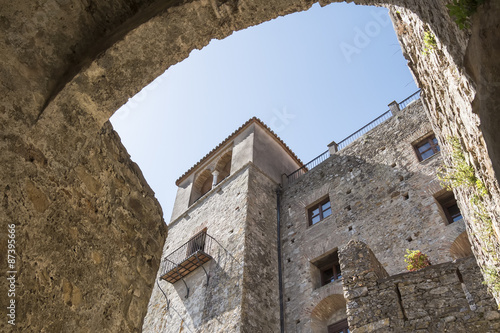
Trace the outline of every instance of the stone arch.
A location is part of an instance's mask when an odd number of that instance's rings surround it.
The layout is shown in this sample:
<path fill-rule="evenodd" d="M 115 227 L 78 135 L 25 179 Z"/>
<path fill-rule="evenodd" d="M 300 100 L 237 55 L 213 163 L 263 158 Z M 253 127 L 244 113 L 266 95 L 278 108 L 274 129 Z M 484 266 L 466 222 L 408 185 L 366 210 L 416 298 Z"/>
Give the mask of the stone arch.
<path fill-rule="evenodd" d="M 215 169 L 218 173 L 217 179 L 217 183 L 221 182 L 224 179 L 230 175 L 231 170 L 232 154 L 232 150 L 229 150 L 229 151 L 222 155 L 219 159 L 216 164 Z"/>
<path fill-rule="evenodd" d="M 346 318 L 346 301 L 342 295 L 337 294 L 333 294 L 321 300 L 316 306 L 311 313 L 311 331 L 315 333 L 325 332 L 328 325 Z"/>
<path fill-rule="evenodd" d="M 454 259 L 464 258 L 473 255 L 470 242 L 469 241 L 467 233 L 464 231 L 459 235 L 451 245 L 449 249 L 451 257 Z"/>
<path fill-rule="evenodd" d="M 107 162 L 117 160 L 128 173 L 116 184 L 134 183 L 134 203 L 130 208 L 135 214 L 125 214 L 130 224 L 147 228 L 156 228 L 141 217 L 143 213 L 155 211 L 153 220 L 162 222 L 161 211 L 153 202 L 151 192 L 138 169 L 131 162 L 108 125 L 103 126 L 112 114 L 132 96 L 171 66 L 187 57 L 191 50 L 205 46 L 214 38 L 221 39 L 236 31 L 291 13 L 308 9 L 314 1 L 293 0 L 273 2 L 260 0 L 246 1 L 205 1 L 175 2 L 120 0 L 102 2 L 60 1 L 48 0 L 37 6 L 26 0 L 5 4 L 2 10 L 2 30 L 0 54 L 6 65 L 1 72 L 2 116 L 2 134 L 8 148 L 1 158 L 7 166 L 0 177 L 6 188 L 9 205 L 1 219 L 18 223 L 18 233 L 37 241 L 19 244 L 20 253 L 34 244 L 42 244 L 42 235 L 54 236 L 53 222 L 80 221 L 74 226 L 84 225 L 82 208 L 62 202 L 57 209 L 57 200 L 67 193 L 69 198 L 83 196 L 92 208 L 96 197 L 116 196 L 109 188 L 117 188 L 111 180 L 114 166 L 88 174 L 75 166 L 92 164 L 88 161 L 98 155 Z M 475 152 L 469 154 L 488 189 L 493 202 L 499 198 L 498 182 L 493 170 L 500 174 L 500 157 L 494 144 L 500 142 L 498 127 L 498 95 L 491 81 L 498 80 L 498 61 L 496 52 L 489 52 L 497 39 L 487 40 L 497 32 L 498 5 L 496 1 L 488 1 L 475 17 L 468 50 L 468 33 L 459 30 L 449 17 L 444 1 L 438 0 L 417 1 L 394 0 L 393 4 L 405 7 L 399 11 L 407 16 L 406 9 L 416 14 L 412 22 L 395 22 L 408 25 L 409 33 L 400 36 L 409 64 L 423 92 L 433 127 L 441 130 L 441 139 L 447 135 L 460 137 L 465 147 Z M 85 261 L 70 260 L 65 251 L 39 252 L 38 257 L 49 266 L 47 270 L 62 279 L 72 280 L 72 272 L 87 268 Z M 149 292 L 142 292 L 142 298 L 130 302 L 129 286 L 106 286 L 113 294 L 126 296 L 128 306 L 122 319 L 137 330 L 147 306 Z M 26 192 L 12 180 L 36 178 L 37 191 L 47 197 L 48 210 L 38 211 L 32 207 Z M 55 301 L 32 316 L 32 323 L 39 322 L 48 317 L 59 316 L 54 322 L 68 321 L 75 313 Z M 438 56 L 420 62 L 422 41 L 418 36 L 427 26 L 436 36 L 440 47 Z M 98 236 L 111 230 L 111 220 L 104 224 L 105 216 L 95 208 L 88 210 L 99 223 L 92 220 L 94 234 L 86 232 L 81 241 L 99 241 Z M 125 232 L 122 239 L 100 241 L 110 263 L 122 257 L 115 244 L 127 244 L 132 237 Z M 90 277 L 84 286 L 89 288 L 84 305 L 89 308 L 100 299 L 101 285 L 93 282 L 103 279 Z M 46 296 L 26 294 L 19 297 L 20 304 L 33 304 L 25 310 L 30 313 L 39 304 L 45 304 Z M 95 179 L 106 180 L 92 195 L 78 188 L 79 178 L 95 184 Z M 487 203 L 494 227 L 498 233 L 498 211 L 491 209 Z M 387 1 L 357 0 L 358 4 L 385 5 Z M 31 286 L 31 279 L 23 274 L 19 276 L 19 284 Z M 96 323 L 94 316 L 86 314 L 79 324 Z M 25 152 L 35 152 L 42 162 L 25 158 Z M 122 313 L 121 304 L 103 312 Z M 155 277 L 152 273 L 142 285 L 152 285 Z M 48 296 L 56 288 L 51 285 L 37 289 L 46 289 Z M 463 193 L 462 208 L 467 206 L 468 194 Z M 61 239 L 70 232 L 61 225 Z M 492 165 L 484 139 L 495 161 Z M 472 76 L 473 82 L 463 74 L 464 68 Z M 18 218 L 18 212 L 24 212 L 29 219 Z M 108 211 L 123 204 L 114 202 Z M 149 234 L 138 230 L 137 236 Z M 332 1 L 322 0 L 320 4 L 325 5 Z M 147 244 L 162 243 L 156 239 Z M 473 83 L 478 83 L 476 96 Z M 105 164 L 96 162 L 92 168 Z M 490 262 L 489 257 L 480 262 Z M 100 271 L 104 276 L 110 272 Z"/>
<path fill-rule="evenodd" d="M 344 297 L 342 284 L 339 280 L 339 282 L 329 284 L 313 291 L 313 296 L 309 304 L 305 305 L 300 314 L 300 318 L 306 327 L 308 326 L 307 331 L 322 333 L 326 331 L 328 325 L 346 318 L 346 301 Z"/>
<path fill-rule="evenodd" d="M 190 205 L 197 201 L 201 197 L 212 189 L 213 179 L 213 174 L 209 169 L 205 169 L 196 177 L 192 187 Z"/>
<path fill-rule="evenodd" d="M 97 132 L 109 118 L 129 98 L 171 66 L 186 58 L 193 49 L 199 49 L 206 45 L 214 38 L 221 39 L 236 31 L 265 22 L 279 16 L 309 9 L 315 1 L 307 2 L 294 0 L 272 3 L 256 0 L 252 4 L 235 0 L 222 3 L 195 1 L 171 4 L 142 2 L 131 4 L 118 0 L 111 12 L 105 5 L 91 9 L 98 14 L 91 19 L 96 26 L 78 25 L 72 32 L 82 39 L 81 49 L 73 55 L 63 54 L 50 62 L 57 67 L 45 66 L 53 72 L 41 73 L 41 77 L 49 77 L 50 86 L 44 87 L 44 93 L 34 98 L 32 121 L 35 125 L 30 134 L 33 140 L 47 147 L 54 146 L 54 138 L 47 138 L 46 132 L 56 134 L 67 129 L 60 119 L 66 119 L 76 133 Z M 496 159 L 496 165 L 492 165 L 484 139 L 493 142 L 500 142 L 500 132 L 491 130 L 484 138 L 477 126 L 480 122 L 477 116 L 495 108 L 480 108 L 487 103 L 476 103 L 475 113 L 471 112 L 471 103 L 475 95 L 474 84 L 469 77 L 463 74 L 468 34 L 458 28 L 449 15 L 444 2 L 437 0 L 428 0 L 424 3 L 395 0 L 389 5 L 385 2 L 377 0 L 357 0 L 357 4 L 390 7 L 395 26 L 404 25 L 398 40 L 406 47 L 403 51 L 419 85 L 423 88 L 424 105 L 435 113 L 445 113 L 453 119 L 457 119 L 458 126 L 454 128 L 443 122 L 444 117 L 430 117 L 434 128 L 443 128 L 439 135 L 442 142 L 446 136 L 460 136 L 465 147 L 475 145 L 474 153 L 475 165 L 486 165 L 478 172 L 483 174 L 493 198 L 500 198 L 500 191 L 494 170 L 500 170 L 500 158 Z M 438 61 L 421 61 L 423 44 L 421 36 L 425 30 L 432 32 L 438 42 Z M 487 71 L 481 61 L 477 59 L 488 55 L 476 53 L 467 59 L 468 69 L 477 71 L 472 74 L 480 82 Z M 63 14 L 65 9 L 54 4 L 50 11 L 45 12 L 47 18 Z M 81 150 L 62 145 L 64 153 L 75 156 L 82 154 Z M 88 7 L 74 14 L 83 21 L 88 20 Z M 484 88 L 489 105 L 498 105 L 491 101 L 492 94 Z M 458 90 L 450 88 L 451 75 L 457 83 Z M 70 45 L 62 45 L 61 50 L 75 49 Z M 323 0 L 320 5 L 326 5 L 337 1 Z M 499 235 L 498 224 L 496 218 L 493 225 Z M 497 118 L 489 111 L 485 118 Z M 468 128 L 469 133 L 457 130 L 457 128 Z M 486 78 L 480 87 L 488 87 Z M 465 126 L 464 119 L 475 126 Z M 495 150 L 490 146 L 489 150 L 494 156 Z M 110 20 L 109 13 L 117 16 Z M 59 68 L 65 69 L 57 75 Z"/>
<path fill-rule="evenodd" d="M 460 221 L 446 227 L 446 233 L 439 241 L 439 245 L 437 251 L 444 255 L 444 258 L 448 258 L 445 260 L 452 260 L 456 259 L 454 255 L 455 253 L 454 251 L 458 249 L 455 244 L 460 237 L 467 237 L 466 227 L 464 222 Z M 433 263 L 432 259 L 433 255 L 431 254 L 431 263 Z M 454 249 L 452 252 L 452 248 Z M 443 216 L 444 219 L 444 213 Z"/>
<path fill-rule="evenodd" d="M 315 307 L 311 313 L 311 316 L 320 320 L 325 320 L 325 321 L 329 319 L 333 313 L 343 308 L 345 308 L 346 302 L 345 298 L 344 298 L 343 294 L 333 294 L 328 296 L 320 301 Z"/>
<path fill-rule="evenodd" d="M 339 280 L 339 282 L 329 284 L 323 287 L 314 290 L 314 295 L 311 300 L 302 310 L 300 316 L 302 318 L 307 318 L 316 317 L 320 319 L 325 317 L 322 309 L 326 309 L 322 306 L 318 307 L 318 305 L 323 304 L 331 304 L 329 302 L 333 302 L 336 304 L 338 303 L 340 298 L 344 299 L 343 292 L 342 284 Z M 323 302 L 327 299 L 331 300 L 325 303 Z M 344 302 L 345 305 L 345 299 Z"/>
<path fill-rule="evenodd" d="M 250 7 L 246 2 L 228 1 L 218 4 L 199 0 L 171 6 L 152 4 L 137 4 L 137 12 L 120 3 L 126 12 L 121 15 L 128 15 L 129 20 L 108 29 L 120 31 L 114 35 L 100 36 L 99 51 L 92 47 L 91 54 L 82 54 L 78 64 L 74 66 L 74 76 L 61 77 L 54 90 L 47 100 L 38 118 L 44 119 L 62 104 L 68 104 L 70 99 L 78 95 L 80 99 L 78 104 L 101 125 L 128 99 L 170 67 L 186 58 L 193 49 L 200 49 L 208 44 L 212 38 L 222 39 L 235 31 L 259 24 L 280 16 L 309 9 L 315 1 L 307 2 L 293 0 L 276 3 L 269 3 L 257 1 Z M 428 0 L 431 10 L 423 12 L 419 4 L 412 4 L 402 0 L 400 5 L 419 13 L 426 25 L 437 27 L 433 31 L 438 36 L 445 32 L 440 31 L 439 26 L 445 23 L 453 28 L 453 32 L 463 39 L 465 34 L 450 24 L 450 18 L 442 18 L 429 12 L 446 11 L 445 5 L 436 0 Z M 450 50 L 450 56 L 455 57 L 464 52 L 448 38 L 439 38 Z M 385 5 L 384 1 L 356 1 L 364 5 Z M 337 1 L 321 1 L 323 6 Z M 92 63 L 86 63 L 83 59 L 92 58 Z M 140 15 L 140 10 L 147 11 Z M 84 30 L 89 27 L 79 27 Z"/>

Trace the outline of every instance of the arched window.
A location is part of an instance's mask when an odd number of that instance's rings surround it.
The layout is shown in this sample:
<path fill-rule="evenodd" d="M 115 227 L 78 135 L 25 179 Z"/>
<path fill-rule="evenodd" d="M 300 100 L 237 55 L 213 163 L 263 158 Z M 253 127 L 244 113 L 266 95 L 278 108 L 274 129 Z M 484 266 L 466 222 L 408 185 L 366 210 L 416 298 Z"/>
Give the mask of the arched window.
<path fill-rule="evenodd" d="M 232 152 L 233 151 L 229 151 L 222 156 L 217 163 L 215 170 L 218 172 L 217 183 L 221 182 L 224 179 L 230 175 L 231 168 Z"/>
<path fill-rule="evenodd" d="M 211 190 L 213 181 L 213 176 L 211 171 L 207 169 L 205 170 L 199 174 L 194 182 L 191 195 L 190 205 L 197 201 L 198 199 Z"/>
<path fill-rule="evenodd" d="M 213 177 L 211 174 L 205 181 L 202 186 L 201 189 L 200 197 L 202 196 L 211 190 L 212 187 Z"/>

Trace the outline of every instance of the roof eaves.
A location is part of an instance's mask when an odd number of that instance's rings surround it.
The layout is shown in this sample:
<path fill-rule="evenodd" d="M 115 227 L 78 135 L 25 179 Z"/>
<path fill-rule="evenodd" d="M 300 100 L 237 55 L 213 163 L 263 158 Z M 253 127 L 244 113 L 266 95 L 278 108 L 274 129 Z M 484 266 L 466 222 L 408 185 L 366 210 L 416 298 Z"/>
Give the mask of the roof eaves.
<path fill-rule="evenodd" d="M 252 124 L 257 123 L 267 130 L 288 153 L 298 164 L 302 166 L 303 164 L 302 162 L 288 146 L 279 138 L 277 134 L 273 131 L 264 123 L 258 118 L 254 116 L 242 125 L 214 148 L 182 175 L 176 180 L 175 185 L 179 186 L 181 182 L 189 175 L 199 166 L 206 161 L 216 153 L 219 149 L 227 144 L 231 140 L 235 138 L 237 134 L 241 132 Z"/>

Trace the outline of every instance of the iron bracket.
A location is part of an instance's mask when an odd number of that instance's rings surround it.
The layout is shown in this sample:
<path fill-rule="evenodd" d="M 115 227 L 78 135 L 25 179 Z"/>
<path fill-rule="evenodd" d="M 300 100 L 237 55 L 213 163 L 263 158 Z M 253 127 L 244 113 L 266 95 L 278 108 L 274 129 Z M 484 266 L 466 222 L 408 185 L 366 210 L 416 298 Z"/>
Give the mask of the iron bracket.
<path fill-rule="evenodd" d="M 195 254 L 196 260 L 197 258 L 198 263 L 203 269 L 207 277 L 207 282 L 206 286 L 208 286 L 209 280 L 209 275 L 205 268 L 204 267 L 204 266 L 200 261 L 198 257 L 198 252 L 196 252 Z"/>
<path fill-rule="evenodd" d="M 177 274 L 178 274 L 180 279 L 182 280 L 185 285 L 187 292 L 186 296 L 184 297 L 187 299 L 189 295 L 189 288 L 187 284 L 179 272 L 179 269 L 177 265 L 176 270 Z"/>

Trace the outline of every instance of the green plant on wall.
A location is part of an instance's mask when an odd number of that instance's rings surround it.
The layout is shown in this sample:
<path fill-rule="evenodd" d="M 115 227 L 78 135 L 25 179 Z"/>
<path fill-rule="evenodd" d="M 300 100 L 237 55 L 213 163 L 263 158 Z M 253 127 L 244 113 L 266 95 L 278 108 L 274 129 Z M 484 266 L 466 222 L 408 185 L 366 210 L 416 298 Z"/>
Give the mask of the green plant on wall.
<path fill-rule="evenodd" d="M 483 275 L 485 279 L 482 283 L 489 286 L 493 292 L 497 294 L 500 293 L 500 278 L 497 271 L 494 267 L 487 267 L 483 269 Z M 500 306 L 499 304 L 499 308 L 500 310 Z"/>
<path fill-rule="evenodd" d="M 462 30 L 470 27 L 470 18 L 476 11 L 479 5 L 485 2 L 485 0 L 453 0 L 451 4 L 446 5 L 449 11 L 450 16 L 451 16 Z"/>
<path fill-rule="evenodd" d="M 455 137 L 448 137 L 447 141 L 450 145 L 452 149 L 451 158 L 452 165 L 449 167 L 442 166 L 438 172 L 438 176 L 443 186 L 450 190 L 459 187 L 469 191 L 469 200 L 472 211 L 472 217 L 477 223 L 478 230 L 474 234 L 482 243 L 482 250 L 495 261 L 499 263 L 498 254 L 495 247 L 495 234 L 492 221 L 484 203 L 486 197 L 488 192 L 484 184 L 477 176 L 473 167 L 468 163 L 463 151 L 462 146 L 459 139 Z M 500 295 L 500 278 L 498 268 L 491 265 L 483 268 L 484 282 L 494 294 Z"/>
<path fill-rule="evenodd" d="M 408 248 L 405 255 L 404 254 L 406 265 L 407 263 L 407 270 L 410 271 L 416 271 L 431 265 L 430 261 L 427 255 L 423 254 L 421 251 L 417 250 L 410 251 Z"/>
<path fill-rule="evenodd" d="M 424 42 L 424 47 L 423 54 L 428 54 L 434 50 L 437 46 L 437 44 L 435 36 L 429 31 L 425 31 L 424 34 L 423 40 Z"/>
<path fill-rule="evenodd" d="M 482 197 L 488 194 L 487 190 L 481 180 L 477 177 L 473 168 L 467 161 L 463 153 L 461 144 L 458 138 L 453 137 L 449 137 L 447 141 L 450 143 L 452 150 L 451 156 L 453 164 L 450 168 L 442 167 L 438 172 L 438 177 L 443 185 L 450 190 L 462 186 L 471 187 L 477 189 L 478 195 Z"/>

